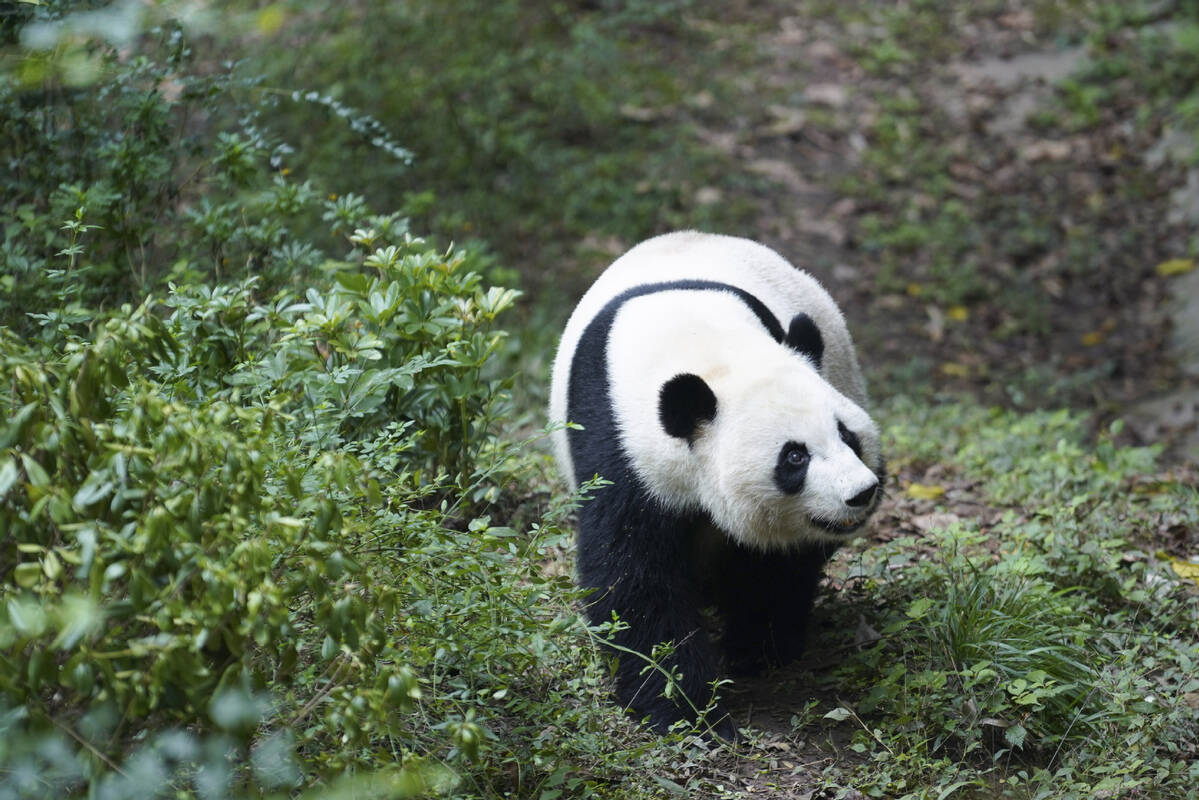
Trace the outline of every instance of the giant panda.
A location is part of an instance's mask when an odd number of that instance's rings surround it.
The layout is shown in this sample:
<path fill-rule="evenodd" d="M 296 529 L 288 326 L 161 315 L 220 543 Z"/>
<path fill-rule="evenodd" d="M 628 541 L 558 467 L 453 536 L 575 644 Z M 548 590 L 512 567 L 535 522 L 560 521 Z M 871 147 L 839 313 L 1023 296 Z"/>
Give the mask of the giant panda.
<path fill-rule="evenodd" d="M 595 625 L 617 617 L 615 690 L 619 701 L 661 732 L 705 706 L 722 667 L 742 675 L 797 658 L 802 649 L 805 624 L 825 561 L 868 519 L 880 499 L 883 469 L 878 428 L 866 410 L 866 389 L 847 326 L 836 304 L 818 282 L 767 247 L 742 238 L 682 231 L 644 241 L 613 262 L 584 294 L 566 324 L 553 365 L 549 411 L 558 466 L 572 488 L 598 476 L 609 481 L 579 507 L 576 576 L 587 593 L 587 615 Z M 678 677 L 685 699 L 665 692 L 665 677 L 632 652 L 648 656 L 660 642 L 673 646 L 662 666 Z M 719 650 L 704 632 L 703 611 L 715 607 L 724 623 Z M 737 729 L 719 706 L 707 721 L 717 735 L 734 739 Z"/>

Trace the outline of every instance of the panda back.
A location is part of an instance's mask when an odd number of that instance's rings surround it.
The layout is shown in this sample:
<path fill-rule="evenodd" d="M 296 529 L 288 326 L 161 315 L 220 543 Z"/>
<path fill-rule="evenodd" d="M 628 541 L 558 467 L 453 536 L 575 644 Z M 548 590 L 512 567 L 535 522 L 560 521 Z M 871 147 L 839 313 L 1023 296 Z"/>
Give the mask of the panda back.
<path fill-rule="evenodd" d="M 824 351 L 820 371 L 825 380 L 860 406 L 866 403 L 865 386 L 845 321 L 834 301 L 814 278 L 790 264 L 773 250 L 747 239 L 695 232 L 679 232 L 652 238 L 632 248 L 604 271 L 581 299 L 566 325 L 554 363 L 549 412 L 551 423 L 567 420 L 571 366 L 584 331 L 612 300 L 639 286 L 680 281 L 704 281 L 731 285 L 758 300 L 783 327 L 795 314 L 805 313 L 814 321 L 823 339 Z M 554 434 L 555 453 L 565 475 L 574 476 L 567 434 L 561 430 Z M 663 350 L 650 341 L 655 331 L 639 331 L 647 352 L 659 353 L 662 369 L 667 369 L 677 351 Z M 637 363 L 647 363 L 643 353 L 635 353 Z M 590 376 L 586 379 L 603 383 L 600 376 Z M 664 309 L 676 300 L 663 299 Z M 655 386 L 646 375 L 647 386 Z M 575 420 L 587 426 L 588 420 Z"/>

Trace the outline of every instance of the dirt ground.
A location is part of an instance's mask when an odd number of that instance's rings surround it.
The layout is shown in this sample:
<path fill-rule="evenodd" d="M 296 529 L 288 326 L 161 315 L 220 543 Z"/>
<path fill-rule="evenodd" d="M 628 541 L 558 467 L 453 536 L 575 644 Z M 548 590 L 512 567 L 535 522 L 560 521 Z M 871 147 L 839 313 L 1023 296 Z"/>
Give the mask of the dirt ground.
<path fill-rule="evenodd" d="M 1055 87 L 1087 63 L 1082 27 L 1040 25 L 1032 3 L 1009 2 L 1005 12 L 956 23 L 954 45 L 893 73 L 870 66 L 863 39 L 880 38 L 850 13 L 762 14 L 753 25 L 730 34 L 729 48 L 753 37 L 761 68 L 735 78 L 750 106 L 743 115 L 711 114 L 699 122 L 704 140 L 732 156 L 747 173 L 766 179 L 755 235 L 821 278 L 845 309 L 877 396 L 887 396 L 892 385 L 936 392 L 966 392 L 1007 406 L 1069 405 L 1095 409 L 1097 425 L 1128 417 L 1130 440 L 1164 441 L 1174 457 L 1199 458 L 1199 335 L 1191 330 L 1199 319 L 1199 279 L 1162 276 L 1156 267 L 1186 255 L 1195 204 L 1181 189 L 1194 177 L 1170 153 L 1172 132 L 1165 127 L 1136 125 L 1136 96 L 1122 98 L 1085 130 L 1036 122 L 1038 112 L 1055 109 Z M 969 259 L 958 270 L 929 267 L 941 243 L 879 253 L 865 229 L 874 220 L 893 228 L 947 198 L 966 206 L 969 222 L 948 234 L 970 236 Z M 917 125 L 912 140 L 946 155 L 947 171 L 924 173 L 901 163 L 907 154 L 879 146 L 891 126 L 894 97 L 918 111 L 899 118 L 899 125 Z M 959 300 L 947 299 L 942 287 L 968 280 L 975 286 Z M 925 187 L 947 179 L 948 191 Z"/>
<path fill-rule="evenodd" d="M 1096 425 L 1127 417 L 1130 441 L 1163 441 L 1173 461 L 1199 460 L 1199 360 L 1186 339 L 1199 317 L 1199 280 L 1162 275 L 1159 264 L 1184 257 L 1194 228 L 1177 206 L 1188 172 L 1167 155 L 1169 131 L 1132 124 L 1136 108 L 1119 106 L 1083 132 L 1030 123 L 1039 110 L 1053 106 L 1055 87 L 1086 62 L 1079 29 L 1040 28 L 1029 3 L 1010 2 L 1006 12 L 961 23 L 957 42 L 945 55 L 921 55 L 916 68 L 887 73 L 862 64 L 861 24 L 838 14 L 762 15 L 730 35 L 729 48 L 752 36 L 764 68 L 738 77 L 745 98 L 771 98 L 743 115 L 702 114 L 699 123 L 704 140 L 733 157 L 746 172 L 765 179 L 756 236 L 820 278 L 843 305 L 877 397 L 895 386 L 936 394 L 962 392 L 1001 404 L 1022 407 L 1065 405 L 1094 409 Z M 943 200 L 917 184 L 884 178 L 888 166 L 873 151 L 895 97 L 925 111 L 916 137 L 949 151 L 949 195 L 968 206 L 997 205 L 1006 214 L 971 222 L 981 256 L 966 266 L 983 291 L 947 302 L 933 284 L 947 275 L 929 270 L 927 248 L 914 248 L 906 274 L 889 274 L 864 232 L 872 217 L 893 225 L 907 210 Z M 764 733 L 753 756 L 730 767 L 742 790 L 765 797 L 823 797 L 813 786 L 821 768 L 855 755 L 844 748 L 850 727 L 801 723 L 807 739 L 796 739 L 791 717 L 815 697 L 826 707 L 835 703 L 798 676 L 806 670 L 819 671 L 829 654 L 817 646 L 799 668 L 735 686 L 727 702 L 735 715 Z M 892 537 L 917 530 L 933 509 L 929 503 L 893 496 L 883 506 L 874 525 L 877 536 Z M 1023 250 L 1001 246 L 1011 221 L 1025 214 L 1055 232 Z M 977 514 L 988 513 L 970 486 L 954 488 L 954 502 Z M 1043 312 L 1026 316 L 1012 301 L 1026 293 Z M 873 185 L 874 191 L 845 191 L 855 180 Z M 1080 236 L 1087 245 L 1081 270 L 1075 242 Z M 902 475 L 901 479 L 932 483 L 925 475 Z M 822 637 L 819 608 L 812 637 Z"/>

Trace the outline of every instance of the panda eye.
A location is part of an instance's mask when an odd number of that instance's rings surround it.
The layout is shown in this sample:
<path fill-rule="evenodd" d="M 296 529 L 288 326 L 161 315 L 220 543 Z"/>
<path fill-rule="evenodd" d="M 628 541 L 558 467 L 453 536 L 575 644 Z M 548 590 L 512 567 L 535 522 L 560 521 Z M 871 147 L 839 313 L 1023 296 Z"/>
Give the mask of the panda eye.
<path fill-rule="evenodd" d="M 838 421 L 838 430 L 842 441 L 861 459 L 861 444 L 857 435 L 847 428 L 843 422 Z"/>
<path fill-rule="evenodd" d="M 778 461 L 774 470 L 774 478 L 776 486 L 784 494 L 793 495 L 801 491 L 805 484 L 810 458 L 809 452 L 805 445 L 789 440 L 780 451 Z"/>
<path fill-rule="evenodd" d="M 806 446 L 801 444 L 789 443 L 784 450 L 783 459 L 787 466 L 795 468 L 800 468 L 807 464 L 810 459 L 810 456 Z"/>

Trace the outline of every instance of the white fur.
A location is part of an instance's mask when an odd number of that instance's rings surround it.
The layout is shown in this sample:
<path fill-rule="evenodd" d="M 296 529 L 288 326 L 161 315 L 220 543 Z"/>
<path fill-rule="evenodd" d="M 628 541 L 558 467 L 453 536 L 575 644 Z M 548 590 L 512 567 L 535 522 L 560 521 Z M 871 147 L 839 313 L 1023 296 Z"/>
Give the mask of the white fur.
<path fill-rule="evenodd" d="M 824 345 L 822 375 L 789 346 L 776 342 L 744 301 L 727 292 L 673 290 L 627 300 L 615 318 L 608 344 L 610 382 L 623 449 L 648 489 L 670 509 L 703 508 L 721 530 L 746 544 L 765 549 L 788 546 L 801 541 L 836 540 L 837 536 L 810 520 L 852 524 L 860 511 L 848 508 L 844 502 L 878 480 L 868 466 L 880 464 L 878 429 L 862 406 L 866 398 L 864 383 L 843 317 L 822 286 L 763 245 L 730 237 L 687 232 L 660 236 L 635 247 L 611 265 L 582 298 L 566 326 L 554 365 L 549 419 L 565 420 L 570 360 L 586 325 L 611 298 L 636 285 L 690 279 L 717 281 L 742 288 L 760 299 L 785 328 L 796 313 L 806 312 L 820 329 Z M 665 433 L 658 418 L 659 391 L 667 380 L 685 371 L 702 377 L 718 398 L 715 421 L 702 425 L 690 443 Z M 794 495 L 783 495 L 773 481 L 779 450 L 788 440 L 803 443 L 812 456 L 803 490 Z M 562 473 L 572 482 L 573 470 L 565 432 L 557 432 L 554 443 Z M 838 419 L 859 435 L 865 465 L 839 437 Z"/>

